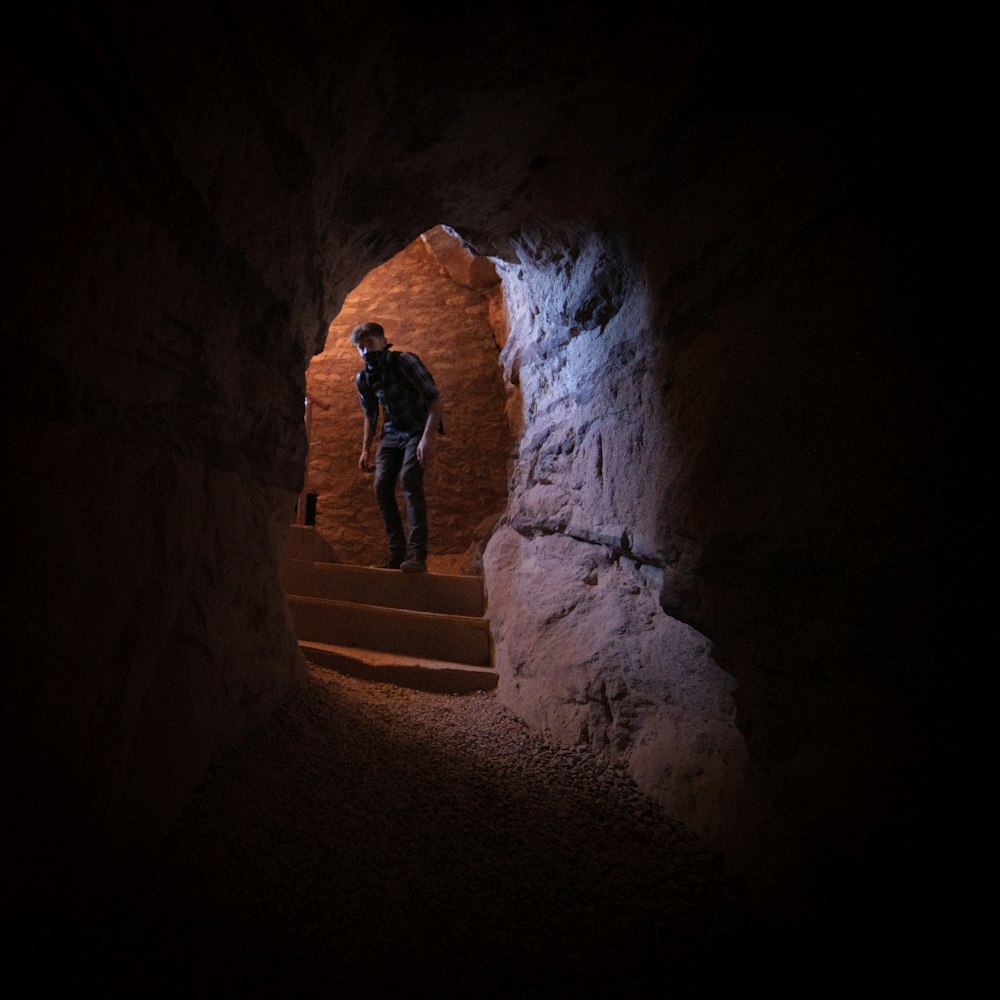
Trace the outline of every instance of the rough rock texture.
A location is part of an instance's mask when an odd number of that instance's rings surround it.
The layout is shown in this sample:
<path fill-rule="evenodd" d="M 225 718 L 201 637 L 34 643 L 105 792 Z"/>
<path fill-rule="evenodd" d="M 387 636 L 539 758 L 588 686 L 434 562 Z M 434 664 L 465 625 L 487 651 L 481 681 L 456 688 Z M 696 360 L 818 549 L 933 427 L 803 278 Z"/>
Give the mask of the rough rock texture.
<path fill-rule="evenodd" d="M 487 549 L 485 572 L 489 582 L 489 614 L 495 643 L 500 697 L 532 726 L 565 746 L 595 745 L 627 763 L 637 783 L 685 823 L 739 860 L 738 850 L 751 839 L 748 825 L 757 822 L 746 745 L 735 724 L 734 680 L 712 661 L 709 642 L 690 627 L 664 615 L 657 602 L 659 571 L 645 569 L 600 547 L 560 536 L 527 538 L 506 527 L 494 536 Z"/>
<path fill-rule="evenodd" d="M 280 704 L 303 669 L 278 588 L 281 537 L 307 461 L 302 409 L 307 371 L 351 289 L 424 233 L 445 224 L 500 267 L 511 320 L 501 362 L 524 401 L 509 506 L 483 561 L 505 701 L 562 741 L 585 737 L 611 747 L 661 803 L 724 843 L 760 895 L 794 911 L 890 886 L 942 835 L 938 788 L 957 767 L 959 694 L 975 603 L 967 599 L 985 522 L 962 444 L 983 422 L 975 348 L 955 348 L 967 297 L 944 294 L 963 261 L 943 223 L 961 186 L 947 175 L 965 106 L 927 66 L 926 52 L 945 49 L 940 32 L 827 18 L 810 8 L 720 14 L 708 3 L 695 14 L 516 3 L 440 19 L 381 3 L 286 3 L 30 5 L 4 35 L 7 267 L 3 457 L 7 483 L 2 761 L 16 883 L 25 906 L 49 906 L 41 881 L 71 876 L 86 885 L 119 877 L 166 834 L 212 757 Z"/>

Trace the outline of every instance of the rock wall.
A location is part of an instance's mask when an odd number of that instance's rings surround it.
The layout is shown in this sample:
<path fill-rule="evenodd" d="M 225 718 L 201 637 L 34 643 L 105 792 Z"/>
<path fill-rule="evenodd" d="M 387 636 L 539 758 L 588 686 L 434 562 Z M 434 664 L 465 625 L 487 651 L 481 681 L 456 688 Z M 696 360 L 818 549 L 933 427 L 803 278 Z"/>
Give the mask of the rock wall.
<path fill-rule="evenodd" d="M 525 420 L 506 518 L 486 549 L 485 572 L 502 699 L 559 742 L 596 742 L 625 759 L 640 785 L 723 849 L 763 898 L 782 908 L 824 865 L 839 873 L 838 858 L 881 848 L 858 839 L 857 816 L 910 832 L 928 801 L 933 713 L 925 696 L 928 633 L 916 621 L 931 605 L 929 540 L 939 530 L 907 494 L 907 480 L 924 467 L 936 417 L 907 408 L 889 385 L 916 377 L 905 354 L 886 350 L 894 335 L 879 297 L 864 295 L 861 276 L 889 251 L 882 234 L 850 217 L 822 220 L 826 190 L 805 172 L 780 193 L 799 204 L 794 218 L 739 205 L 743 228 L 717 237 L 711 251 L 736 271 L 753 268 L 758 240 L 782 245 L 754 280 L 700 306 L 696 331 L 687 328 L 686 301 L 699 296 L 700 267 L 673 264 L 664 280 L 661 253 L 681 241 L 669 240 L 639 260 L 624 239 L 594 231 L 550 232 L 523 242 L 520 264 L 501 266 L 512 331 L 500 359 L 523 395 Z M 889 509 L 909 521 L 903 537 L 889 542 L 884 517 Z M 816 294 L 824 306 L 803 327 L 802 305 Z"/>
<path fill-rule="evenodd" d="M 95 900 L 160 842 L 215 753 L 266 719 L 304 668 L 276 575 L 291 500 L 301 479 L 303 370 L 316 335 L 303 315 L 317 314 L 315 246 L 288 238 L 307 216 L 303 185 L 274 171 L 247 167 L 268 154 L 266 135 L 241 129 L 242 141 L 204 141 L 227 133 L 235 116 L 252 121 L 252 98 L 234 73 L 220 73 L 213 88 L 181 68 L 169 52 L 185 51 L 195 65 L 224 62 L 227 43 L 196 16 L 163 22 L 153 34 L 138 11 L 77 12 L 40 6 L 27 11 L 3 56 L 12 140 L 17 150 L 4 183 L 11 244 L 5 258 L 12 321 L 5 338 L 3 465 L 8 476 L 5 545 L 4 795 L 11 817 L 8 898 L 48 913 L 58 900 Z M 245 214 L 247 186 L 256 210 Z"/>
<path fill-rule="evenodd" d="M 621 244 L 591 231 L 546 238 L 542 257 L 526 251 L 521 265 L 501 267 L 512 332 L 501 356 L 508 378 L 518 383 L 524 399 L 525 422 L 507 515 L 486 549 L 485 574 L 501 696 L 518 714 L 562 743 L 593 743 L 627 759 L 637 783 L 737 861 L 762 832 L 744 737 L 736 727 L 735 681 L 713 661 L 710 641 L 689 626 L 664 614 L 659 602 L 668 557 L 664 541 L 674 513 L 666 502 L 682 473 L 681 444 L 672 439 L 666 415 L 661 356 L 664 349 L 642 275 Z"/>

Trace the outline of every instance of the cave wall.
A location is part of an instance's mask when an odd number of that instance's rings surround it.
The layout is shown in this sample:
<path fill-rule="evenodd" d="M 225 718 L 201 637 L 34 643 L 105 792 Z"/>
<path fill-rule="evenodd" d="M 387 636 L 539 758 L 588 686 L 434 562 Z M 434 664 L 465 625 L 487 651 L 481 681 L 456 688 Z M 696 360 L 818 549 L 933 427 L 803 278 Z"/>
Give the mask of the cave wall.
<path fill-rule="evenodd" d="M 912 348 L 896 342 L 879 288 L 867 292 L 864 277 L 891 248 L 850 210 L 825 218 L 827 188 L 806 172 L 780 188 L 780 197 L 798 201 L 795 215 L 779 215 L 772 204 L 736 207 L 744 226 L 728 235 L 713 234 L 712 252 L 736 272 L 753 269 L 759 241 L 780 245 L 764 270 L 702 306 L 694 334 L 685 328 L 685 298 L 698 296 L 698 270 L 662 261 L 678 241 L 651 246 L 638 261 L 627 242 L 588 230 L 525 241 L 520 264 L 501 267 L 512 332 L 500 359 L 523 395 L 525 423 L 506 516 L 487 547 L 484 563 L 501 696 L 521 716 L 562 743 L 593 742 L 624 758 L 639 785 L 723 850 L 762 896 L 782 908 L 803 885 L 836 895 L 842 859 L 862 855 L 883 837 L 908 837 L 925 816 L 937 767 L 929 734 L 935 726 L 926 644 L 935 585 L 927 573 L 938 531 L 911 488 L 930 459 L 937 416 L 914 410 L 899 395 L 913 391 Z M 682 306 L 664 309 L 665 285 Z M 671 277 L 653 284 L 663 266 Z"/>
<path fill-rule="evenodd" d="M 711 641 L 681 619 L 664 614 L 659 598 L 668 561 L 668 531 L 685 512 L 684 503 L 671 505 L 686 472 L 682 446 L 672 439 L 666 404 L 669 380 L 663 369 L 664 341 L 643 272 L 620 241 L 582 231 L 553 234 L 526 247 L 521 264 L 501 266 L 511 331 L 501 358 L 508 378 L 520 387 L 525 420 L 507 513 L 485 549 L 484 570 L 501 698 L 532 725 L 562 744 L 594 743 L 625 759 L 635 780 L 674 814 L 726 852 L 732 862 L 760 868 L 744 852 L 762 836 L 762 818 L 744 736 L 736 726 L 735 680 L 713 660 Z"/>
<path fill-rule="evenodd" d="M 152 26 L 135 10 L 80 11 L 35 5 L 4 45 L 6 104 L 16 156 L 5 179 L 9 248 L 5 261 L 11 323 L 5 335 L 4 467 L 8 474 L 5 544 L 4 794 L 10 813 L 10 898 L 49 912 L 79 888 L 83 898 L 108 888 L 161 840 L 215 753 L 267 718 L 303 669 L 276 573 L 288 510 L 301 479 L 303 370 L 315 339 L 318 263 L 314 242 L 293 237 L 309 216 L 307 189 L 272 159 L 222 33 L 194 14 Z M 211 77 L 182 70 L 173 54 L 181 50 L 192 65 L 229 66 Z"/>
<path fill-rule="evenodd" d="M 4 39 L 8 143 L 4 459 L 8 480 L 4 780 L 24 896 L 56 867 L 97 885 L 158 843 L 216 751 L 268 716 L 302 668 L 278 585 L 282 537 L 307 459 L 301 408 L 308 368 L 351 289 L 428 229 L 444 222 L 502 269 L 512 324 L 502 363 L 525 404 L 510 506 L 483 559 L 504 700 L 558 740 L 597 739 L 625 757 L 642 784 L 722 844 L 738 844 L 750 868 L 768 852 L 794 884 L 818 873 L 833 881 L 873 844 L 912 827 L 933 787 L 932 742 L 948 731 L 953 699 L 926 725 L 938 686 L 935 617 L 954 613 L 941 512 L 954 498 L 936 471 L 962 413 L 937 350 L 944 329 L 935 293 L 946 275 L 934 233 L 938 210 L 917 197 L 936 181 L 934 160 L 918 155 L 917 109 L 940 104 L 909 56 L 877 32 L 799 19 L 718 17 L 710 4 L 693 14 L 527 6 L 432 20 L 380 3 L 329 8 L 293 1 L 280 5 L 30 7 Z M 549 664 L 532 663 L 512 633 L 521 622 L 564 644 Z"/>

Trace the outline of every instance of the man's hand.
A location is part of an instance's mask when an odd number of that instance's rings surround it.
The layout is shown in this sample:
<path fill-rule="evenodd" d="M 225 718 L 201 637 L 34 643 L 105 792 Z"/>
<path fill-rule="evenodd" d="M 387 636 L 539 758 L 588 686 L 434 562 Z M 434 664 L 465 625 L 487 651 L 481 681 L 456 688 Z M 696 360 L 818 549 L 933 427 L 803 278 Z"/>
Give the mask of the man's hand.
<path fill-rule="evenodd" d="M 368 449 L 363 449 L 360 455 L 358 463 L 358 467 L 361 472 L 365 473 L 373 471 L 373 467 L 369 461 L 368 454 Z"/>
<path fill-rule="evenodd" d="M 437 443 L 433 436 L 425 433 L 421 438 L 418 444 L 417 451 L 417 456 L 419 461 L 424 468 L 428 468 L 432 461 L 436 448 Z"/>

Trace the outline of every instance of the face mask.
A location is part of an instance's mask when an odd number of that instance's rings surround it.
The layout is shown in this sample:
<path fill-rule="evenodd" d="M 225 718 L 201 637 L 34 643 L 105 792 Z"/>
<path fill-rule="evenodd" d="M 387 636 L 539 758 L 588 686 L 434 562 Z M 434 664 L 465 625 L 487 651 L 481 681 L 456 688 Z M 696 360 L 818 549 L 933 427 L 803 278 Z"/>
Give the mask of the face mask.
<path fill-rule="evenodd" d="M 364 357 L 365 368 L 370 373 L 377 372 L 381 367 L 383 363 L 385 355 L 385 350 L 374 350 L 365 352 Z"/>

